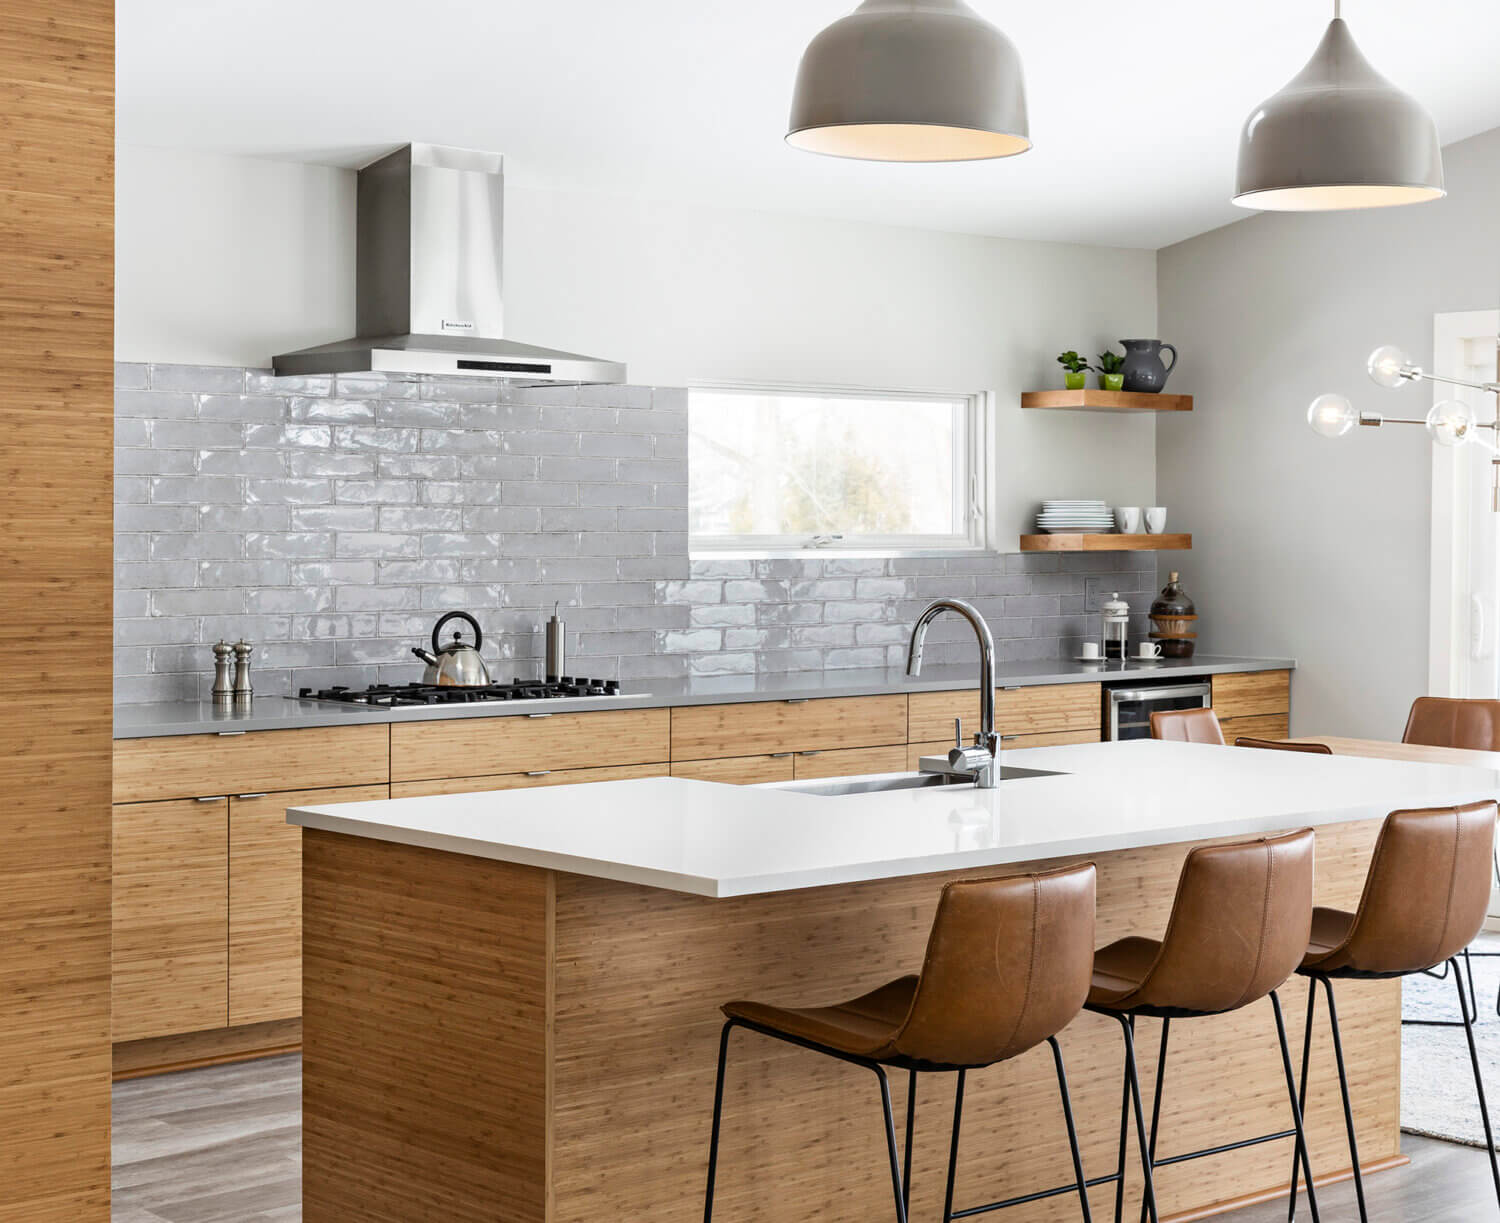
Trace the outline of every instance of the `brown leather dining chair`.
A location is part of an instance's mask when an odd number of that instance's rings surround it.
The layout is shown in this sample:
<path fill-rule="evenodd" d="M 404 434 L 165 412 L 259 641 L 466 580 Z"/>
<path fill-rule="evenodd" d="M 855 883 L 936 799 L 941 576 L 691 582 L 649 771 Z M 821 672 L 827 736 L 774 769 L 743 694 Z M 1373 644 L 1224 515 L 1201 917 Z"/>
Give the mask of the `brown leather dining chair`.
<path fill-rule="evenodd" d="M 1170 919 L 1163 938 L 1127 937 L 1098 950 L 1086 1009 L 1118 1020 L 1124 1029 L 1127 1059 L 1116 1193 L 1116 1220 L 1122 1210 L 1128 1113 L 1133 1103 L 1144 1181 L 1142 1215 L 1157 1223 L 1153 1170 L 1164 1162 L 1179 1163 L 1278 1139 L 1295 1138 L 1296 1155 L 1306 1172 L 1310 1163 L 1278 989 L 1302 962 L 1312 924 L 1315 833 L 1308 829 L 1258 840 L 1195 848 L 1182 868 Z M 1233 1013 L 1268 997 L 1272 1005 L 1293 1126 L 1273 1134 L 1237 1140 L 1158 1161 L 1156 1153 L 1172 1020 Z M 1134 1047 L 1135 1024 L 1138 1017 L 1160 1017 L 1162 1026 L 1149 1137 L 1144 1125 Z M 1319 1219 L 1314 1189 L 1308 1195 L 1314 1220 Z"/>
<path fill-rule="evenodd" d="M 742 1028 L 871 1070 L 880 1086 L 896 1214 L 899 1223 L 908 1218 L 917 1073 L 957 1072 L 944 1219 L 951 1219 L 966 1073 L 1017 1057 L 1045 1041 L 1051 1048 L 1071 1150 L 1074 1181 L 1045 1194 L 1079 1193 L 1085 1223 L 1090 1219 L 1086 1185 L 1057 1033 L 1079 1013 L 1088 993 L 1094 941 L 1096 873 L 1092 863 L 1039 874 L 949 883 L 942 891 L 920 974 L 903 976 L 850 1001 L 816 1007 L 788 1007 L 753 1001 L 727 1002 L 720 1043 L 704 1219 L 711 1223 L 729 1038 L 734 1029 Z M 908 1070 L 904 1169 L 899 1155 L 886 1067 Z M 973 1214 L 1036 1199 L 1036 1194 L 973 1208 Z"/>
<path fill-rule="evenodd" d="M 1446 962 L 1456 981 L 1497 1198 L 1500 1202 L 1500 1173 L 1469 1005 L 1456 958 L 1478 934 L 1485 920 L 1490 891 L 1489 874 L 1496 833 L 1496 802 L 1486 801 L 1465 806 L 1392 812 L 1385 820 L 1375 848 L 1358 909 L 1353 913 L 1324 907 L 1314 909 L 1311 938 L 1298 972 L 1310 979 L 1299 1101 L 1305 1108 L 1317 987 L 1321 985 L 1326 995 L 1360 1218 L 1368 1219 L 1352 1107 L 1333 988 L 1333 981 L 1391 979 L 1427 972 Z M 1297 1181 L 1295 1165 L 1292 1178 L 1292 1204 L 1295 1211 Z"/>
<path fill-rule="evenodd" d="M 1203 708 L 1153 712 L 1150 716 L 1152 737 L 1161 740 L 1224 745 L 1225 741 L 1217 716 L 1211 708 Z"/>
<path fill-rule="evenodd" d="M 1269 740 L 1245 736 L 1240 736 L 1235 739 L 1235 747 L 1296 752 L 1307 754 L 1332 755 L 1332 750 L 1327 744 L 1312 742 L 1301 742 Z"/>

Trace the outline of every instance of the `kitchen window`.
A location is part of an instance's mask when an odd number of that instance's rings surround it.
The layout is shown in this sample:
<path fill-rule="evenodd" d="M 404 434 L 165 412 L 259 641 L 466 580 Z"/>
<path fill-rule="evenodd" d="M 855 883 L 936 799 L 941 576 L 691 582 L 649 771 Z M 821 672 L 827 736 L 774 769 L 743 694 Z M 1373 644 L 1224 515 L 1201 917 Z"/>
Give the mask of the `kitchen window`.
<path fill-rule="evenodd" d="M 823 550 L 891 553 L 979 548 L 985 543 L 982 396 L 765 388 L 692 388 L 689 393 L 689 524 L 693 551 L 777 553 Z"/>

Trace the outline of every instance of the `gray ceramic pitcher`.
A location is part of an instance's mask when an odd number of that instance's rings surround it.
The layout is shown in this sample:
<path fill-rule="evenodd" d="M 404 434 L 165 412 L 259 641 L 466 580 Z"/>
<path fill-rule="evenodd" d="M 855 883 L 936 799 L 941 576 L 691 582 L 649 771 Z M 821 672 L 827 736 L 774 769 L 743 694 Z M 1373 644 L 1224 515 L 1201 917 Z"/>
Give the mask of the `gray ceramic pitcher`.
<path fill-rule="evenodd" d="M 1123 390 L 1127 392 L 1157 393 L 1163 390 L 1169 375 L 1177 361 L 1177 351 L 1173 345 L 1156 339 L 1126 339 L 1119 341 L 1125 350 Z M 1160 355 L 1163 348 L 1171 353 L 1173 363 L 1169 366 L 1164 365 Z"/>

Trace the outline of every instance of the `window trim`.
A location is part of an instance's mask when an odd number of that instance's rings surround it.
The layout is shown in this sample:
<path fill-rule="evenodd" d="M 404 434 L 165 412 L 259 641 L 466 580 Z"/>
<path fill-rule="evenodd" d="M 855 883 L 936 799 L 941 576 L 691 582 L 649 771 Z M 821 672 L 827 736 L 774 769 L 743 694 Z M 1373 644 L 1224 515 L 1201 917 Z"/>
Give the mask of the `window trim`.
<path fill-rule="evenodd" d="M 814 536 L 794 535 L 689 536 L 689 559 L 756 559 L 773 558 L 946 557 L 981 554 L 991 550 L 989 534 L 993 493 L 990 457 L 992 447 L 994 400 L 992 392 L 959 392 L 930 389 L 877 388 L 849 385 L 701 380 L 687 385 L 689 412 L 694 391 L 719 391 L 832 398 L 917 399 L 964 403 L 966 452 L 958 461 L 962 483 L 967 484 L 967 532 L 948 536 L 918 535 Z"/>

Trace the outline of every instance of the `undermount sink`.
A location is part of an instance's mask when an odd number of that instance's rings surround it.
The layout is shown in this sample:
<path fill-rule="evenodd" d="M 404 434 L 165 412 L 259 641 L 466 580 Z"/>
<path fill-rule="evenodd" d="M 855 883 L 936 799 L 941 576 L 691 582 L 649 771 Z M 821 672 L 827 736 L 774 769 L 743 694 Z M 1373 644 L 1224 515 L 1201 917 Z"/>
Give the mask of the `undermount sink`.
<path fill-rule="evenodd" d="M 947 786 L 973 786 L 972 778 L 954 774 L 913 772 L 823 779 L 775 784 L 767 787 L 788 791 L 826 796 L 835 796 Z M 1055 771 L 1023 768 L 1001 765 L 999 781 L 1062 775 Z"/>

